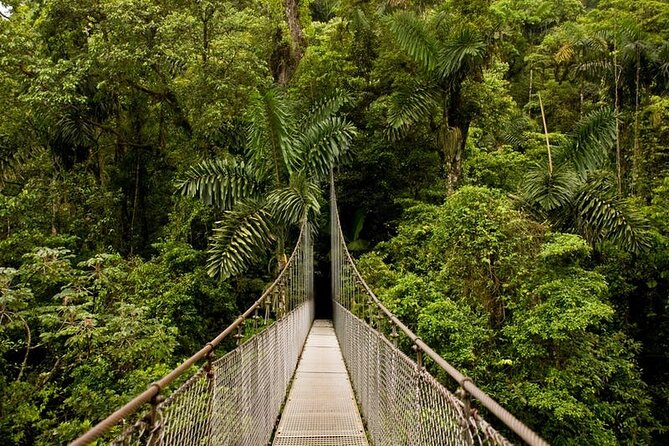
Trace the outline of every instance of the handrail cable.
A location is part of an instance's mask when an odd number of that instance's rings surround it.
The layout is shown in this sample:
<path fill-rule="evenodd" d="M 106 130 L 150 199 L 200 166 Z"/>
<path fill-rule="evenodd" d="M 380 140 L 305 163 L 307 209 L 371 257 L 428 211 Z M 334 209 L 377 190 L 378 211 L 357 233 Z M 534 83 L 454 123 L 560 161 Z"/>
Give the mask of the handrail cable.
<path fill-rule="evenodd" d="M 164 389 L 198 361 L 207 358 L 221 342 L 241 326 L 241 324 L 253 314 L 255 310 L 260 308 L 271 295 L 274 290 L 283 279 L 291 264 L 298 254 L 304 233 L 310 230 L 307 223 L 303 222 L 301 226 L 298 242 L 292 252 L 290 257 L 276 278 L 272 283 L 253 304 L 222 332 L 197 352 L 159 380 L 149 385 L 147 389 L 110 415 L 77 439 L 71 442 L 69 446 L 86 446 L 107 432 L 129 415 L 133 413 L 144 404 L 152 402 L 160 393 Z"/>
<path fill-rule="evenodd" d="M 410 339 L 414 346 L 429 357 L 461 386 L 464 390 L 478 401 L 510 429 L 531 446 L 548 446 L 550 445 L 531 429 L 519 420 L 483 391 L 468 377 L 463 374 L 438 354 L 389 310 L 380 300 L 370 288 L 361 275 L 345 243 L 341 243 L 348 264 L 352 267 L 358 285 L 362 286 L 365 292 L 380 311 L 384 313 L 388 319 Z M 342 241 L 344 238 L 338 212 L 334 182 L 334 176 L 331 175 L 331 204 L 337 228 L 335 229 Z"/>

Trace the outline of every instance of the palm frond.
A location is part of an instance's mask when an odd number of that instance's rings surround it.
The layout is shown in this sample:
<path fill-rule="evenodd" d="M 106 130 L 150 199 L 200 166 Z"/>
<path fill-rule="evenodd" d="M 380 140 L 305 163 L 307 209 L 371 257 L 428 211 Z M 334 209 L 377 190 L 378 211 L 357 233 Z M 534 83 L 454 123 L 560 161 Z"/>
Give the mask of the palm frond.
<path fill-rule="evenodd" d="M 73 107 L 63 114 L 57 122 L 55 127 L 58 136 L 65 142 L 72 145 L 87 145 L 92 144 L 94 130 L 92 125 L 84 119 L 85 110 L 80 110 Z"/>
<path fill-rule="evenodd" d="M 655 70 L 657 74 L 656 75 L 660 80 L 665 82 L 669 82 L 669 42 L 664 42 L 653 53 L 653 63 L 656 68 Z"/>
<path fill-rule="evenodd" d="M 421 121 L 427 120 L 439 103 L 437 90 L 433 84 L 416 83 L 400 90 L 391 96 L 387 116 L 388 123 L 391 128 L 401 134 L 411 126 Z"/>
<path fill-rule="evenodd" d="M 400 47 L 425 70 L 429 72 L 435 68 L 437 55 L 433 38 L 422 20 L 414 14 L 406 11 L 402 11 L 394 14 L 389 21 L 389 26 L 390 30 L 395 37 Z"/>
<path fill-rule="evenodd" d="M 594 59 L 586 60 L 577 65 L 576 71 L 581 73 L 592 78 L 598 78 L 607 73 L 611 70 L 612 63 L 607 59 Z"/>
<path fill-rule="evenodd" d="M 650 241 L 647 232 L 647 223 L 638 211 L 631 206 L 629 202 L 615 195 L 616 188 L 615 182 L 608 178 L 590 178 L 580 189 L 576 195 L 574 202 L 577 228 L 582 236 L 592 245 L 596 245 L 606 240 L 624 250 L 635 253 L 641 252 L 650 245 Z"/>
<path fill-rule="evenodd" d="M 276 220 L 287 225 L 298 224 L 306 217 L 311 221 L 320 214 L 320 206 L 319 197 L 321 193 L 320 189 L 317 183 L 308 179 L 304 173 L 300 172 L 295 174 L 291 177 L 290 183 L 288 187 L 273 190 L 267 197 L 268 206 Z"/>
<path fill-rule="evenodd" d="M 16 147 L 13 139 L 8 135 L 4 135 L 0 134 L 0 186 L 3 181 L 8 181 L 15 179 L 22 178 L 21 166 L 26 163 L 30 155 L 38 150 L 24 148 L 20 149 Z"/>
<path fill-rule="evenodd" d="M 244 161 L 232 158 L 228 159 L 206 160 L 192 167 L 185 173 L 184 177 L 177 186 L 177 192 L 186 196 L 198 198 L 207 204 L 217 206 L 226 210 L 231 209 L 237 201 L 254 197 L 262 190 L 262 185 L 258 180 L 252 167 Z"/>
<path fill-rule="evenodd" d="M 562 164 L 555 167 L 552 174 L 546 165 L 542 164 L 538 164 L 526 174 L 522 188 L 523 198 L 529 203 L 539 207 L 545 211 L 552 211 L 565 206 L 570 202 L 579 184 L 579 180 L 576 174 L 568 165 Z"/>
<path fill-rule="evenodd" d="M 486 51 L 486 45 L 477 32 L 469 27 L 464 27 L 457 32 L 455 36 L 448 40 L 444 46 L 439 52 L 439 63 L 437 69 L 439 74 L 442 79 L 447 79 L 469 66 L 474 62 L 483 58 Z"/>
<path fill-rule="evenodd" d="M 171 53 L 162 53 L 162 60 L 166 67 L 168 72 L 173 76 L 180 76 L 185 74 L 187 70 L 188 66 L 187 62 L 182 58 L 175 54 Z"/>
<path fill-rule="evenodd" d="M 349 94 L 343 90 L 337 89 L 334 93 L 322 99 L 314 104 L 308 111 L 303 120 L 306 126 L 312 125 L 315 123 L 335 115 L 341 108 L 341 107 L 350 102 L 351 98 Z"/>
<path fill-rule="evenodd" d="M 564 42 L 554 55 L 553 57 L 557 63 L 564 63 L 569 62 L 575 57 L 576 53 L 574 46 L 572 42 Z"/>
<path fill-rule="evenodd" d="M 272 218 L 271 214 L 261 202 L 243 202 L 233 209 L 225 212 L 222 220 L 216 223 L 208 252 L 207 271 L 210 276 L 224 279 L 242 272 L 254 261 L 268 251 L 271 243 L 274 239 Z"/>
<path fill-rule="evenodd" d="M 299 151 L 302 155 L 305 169 L 312 175 L 318 178 L 322 178 L 328 175 L 334 164 L 340 160 L 347 150 L 356 133 L 355 127 L 345 119 L 341 117 L 332 116 L 315 123 L 306 129 L 300 136 L 298 141 Z"/>
<path fill-rule="evenodd" d="M 371 27 L 370 21 L 363 10 L 359 8 L 355 8 L 351 14 L 350 20 L 354 30 L 369 31 Z"/>
<path fill-rule="evenodd" d="M 574 165 L 579 173 L 583 176 L 590 170 L 595 170 L 601 168 L 607 163 L 609 151 L 615 142 L 615 116 L 613 111 L 609 108 L 602 108 L 591 112 L 580 120 L 571 134 L 571 143 L 569 149 L 564 153 Z"/>
<path fill-rule="evenodd" d="M 279 90 L 269 89 L 264 94 L 258 95 L 252 100 L 248 115 L 250 123 L 248 146 L 248 155 L 255 168 L 266 173 L 275 172 L 291 171 L 297 163 L 298 154 L 295 150 L 294 140 L 292 136 L 295 132 L 295 125 L 292 116 L 289 102 Z"/>
<path fill-rule="evenodd" d="M 527 147 L 527 139 L 525 133 L 529 130 L 530 126 L 527 119 L 524 115 L 516 114 L 518 115 L 511 116 L 502 127 L 503 129 L 500 136 L 503 141 L 515 148 Z"/>

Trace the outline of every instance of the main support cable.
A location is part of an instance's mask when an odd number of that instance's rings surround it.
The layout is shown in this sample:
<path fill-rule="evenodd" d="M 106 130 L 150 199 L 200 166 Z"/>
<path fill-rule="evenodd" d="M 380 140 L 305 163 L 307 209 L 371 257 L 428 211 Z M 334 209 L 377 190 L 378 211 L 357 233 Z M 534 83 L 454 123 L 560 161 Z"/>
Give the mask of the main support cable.
<path fill-rule="evenodd" d="M 74 446 L 88 445 L 99 437 L 106 438 L 115 426 L 126 423 L 129 417 L 135 421 L 109 443 L 113 445 L 137 445 L 144 444 L 153 446 L 218 444 L 253 445 L 267 444 L 270 439 L 291 378 L 314 317 L 313 280 L 313 246 L 311 228 L 303 222 L 297 244 L 284 268 L 259 299 L 221 333 L 195 354 L 132 400 L 69 445 Z M 166 398 L 161 395 L 162 391 L 197 363 L 206 361 L 199 370 Z M 213 357 L 214 349 L 231 334 L 237 338 L 238 347 L 217 359 Z M 262 330 L 241 344 L 244 323 L 253 324 L 253 330 Z M 142 418 L 136 414 L 145 404 L 151 404 L 150 410 Z"/>
<path fill-rule="evenodd" d="M 511 430 L 531 446 L 548 446 L 547 442 L 525 425 L 474 384 L 472 380 L 464 375 L 435 352 L 383 305 L 361 276 L 346 246 L 339 220 L 333 174 L 330 189 L 332 291 L 335 330 L 373 443 L 377 446 L 386 445 L 511 445 L 509 441 L 479 416 L 471 406 L 472 398 L 494 415 Z M 425 355 L 459 384 L 460 388 L 456 394 L 450 392 L 425 370 L 422 363 Z M 408 338 L 416 354 L 415 362 L 398 348 L 397 340 L 401 332 Z"/>

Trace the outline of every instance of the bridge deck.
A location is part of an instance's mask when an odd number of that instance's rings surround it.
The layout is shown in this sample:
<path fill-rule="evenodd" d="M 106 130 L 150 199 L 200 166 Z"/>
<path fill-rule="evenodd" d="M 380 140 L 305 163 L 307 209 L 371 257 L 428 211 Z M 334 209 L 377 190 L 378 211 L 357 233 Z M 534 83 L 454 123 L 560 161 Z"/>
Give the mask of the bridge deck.
<path fill-rule="evenodd" d="M 308 337 L 278 426 L 273 445 L 278 446 L 368 446 L 362 422 L 331 321 L 315 320 Z"/>

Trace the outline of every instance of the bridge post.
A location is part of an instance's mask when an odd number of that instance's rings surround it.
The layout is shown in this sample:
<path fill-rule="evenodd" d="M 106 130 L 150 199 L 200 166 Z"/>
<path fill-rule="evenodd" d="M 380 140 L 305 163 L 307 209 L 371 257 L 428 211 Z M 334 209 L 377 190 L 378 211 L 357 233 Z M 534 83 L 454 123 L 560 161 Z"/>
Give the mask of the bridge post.
<path fill-rule="evenodd" d="M 390 335 L 393 346 L 396 347 L 398 346 L 398 339 L 399 335 L 397 331 L 397 326 L 392 319 L 393 318 L 388 318 L 391 328 L 391 333 Z"/>
<path fill-rule="evenodd" d="M 166 399 L 162 395 L 156 394 L 151 400 L 151 409 L 147 416 L 148 420 L 148 426 L 149 438 L 146 446 L 156 446 L 160 444 L 161 432 L 163 427 L 162 423 L 158 421 L 159 415 L 158 405 Z"/>
<path fill-rule="evenodd" d="M 278 290 L 278 300 L 277 304 L 278 308 L 276 314 L 278 320 L 283 318 L 285 314 L 286 298 L 286 292 L 285 287 L 282 280 L 277 286 Z"/>
<path fill-rule="evenodd" d="M 253 320 L 253 327 L 254 333 L 257 331 L 258 327 L 258 320 L 260 319 L 258 306 L 256 307 L 254 311 Z"/>
<path fill-rule="evenodd" d="M 462 401 L 464 406 L 463 411 L 463 436 L 468 445 L 473 445 L 474 441 L 472 433 L 472 428 L 470 425 L 469 420 L 473 412 L 471 401 L 471 395 L 464 387 L 464 383 L 467 381 L 472 382 L 471 378 L 465 377 L 460 384 L 459 388 L 455 393 L 458 398 Z"/>
<path fill-rule="evenodd" d="M 238 346 L 241 344 L 241 340 L 243 337 L 243 327 L 245 320 L 242 320 L 237 327 L 237 331 L 234 337 L 236 341 L 236 346 Z"/>
<path fill-rule="evenodd" d="M 264 323 L 265 327 L 268 324 L 269 320 L 271 301 L 270 297 L 269 295 L 265 297 L 264 306 L 265 308 Z"/>
<path fill-rule="evenodd" d="M 383 314 L 380 308 L 377 305 L 376 310 L 376 316 L 375 314 L 376 322 L 376 327 L 379 332 L 379 335 L 383 333 L 381 320 L 382 322 L 383 318 Z"/>
<path fill-rule="evenodd" d="M 422 370 L 423 366 L 422 355 L 422 349 L 419 347 L 417 343 L 413 343 L 412 349 L 416 352 L 416 361 L 419 371 Z"/>

